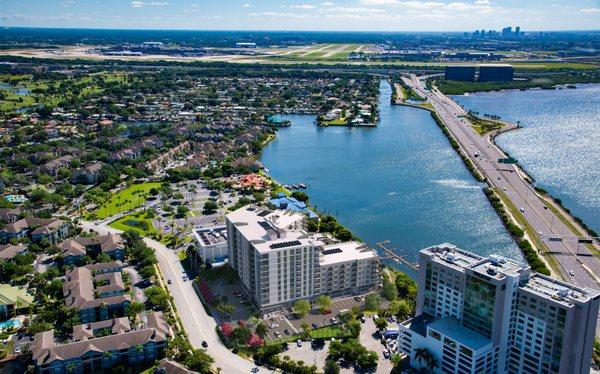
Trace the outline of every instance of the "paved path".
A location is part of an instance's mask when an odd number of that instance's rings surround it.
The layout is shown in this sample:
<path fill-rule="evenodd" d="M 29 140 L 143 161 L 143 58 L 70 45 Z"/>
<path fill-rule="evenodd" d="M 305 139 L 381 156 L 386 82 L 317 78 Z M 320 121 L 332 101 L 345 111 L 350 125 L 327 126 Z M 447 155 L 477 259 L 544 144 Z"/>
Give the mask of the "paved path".
<path fill-rule="evenodd" d="M 170 293 L 173 297 L 178 313 L 191 344 L 195 348 L 201 348 L 202 341 L 206 341 L 208 345 L 207 351 L 215 360 L 214 367 L 222 368 L 222 373 L 250 373 L 255 366 L 252 362 L 244 359 L 228 350 L 221 342 L 215 330 L 216 324 L 214 318 L 208 316 L 193 287 L 191 281 L 183 281 L 184 270 L 176 254 L 164 245 L 152 239 L 144 238 L 145 244 L 154 249 L 158 262 L 159 267 L 165 279 L 171 279 L 172 283 L 169 287 Z M 103 224 L 97 225 L 92 222 L 81 221 L 82 227 L 87 230 L 93 230 L 101 234 L 111 233 L 119 233 L 120 230 L 112 229 Z M 261 368 L 259 373 L 271 373 L 271 370 Z"/>

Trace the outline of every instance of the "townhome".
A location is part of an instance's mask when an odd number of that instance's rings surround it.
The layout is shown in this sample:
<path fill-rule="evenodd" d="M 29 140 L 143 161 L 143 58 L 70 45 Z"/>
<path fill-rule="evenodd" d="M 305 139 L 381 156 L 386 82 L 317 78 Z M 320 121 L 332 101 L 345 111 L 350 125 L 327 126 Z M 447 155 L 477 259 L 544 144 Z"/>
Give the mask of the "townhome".
<path fill-rule="evenodd" d="M 104 372 L 117 365 L 135 369 L 138 365 L 161 359 L 165 354 L 167 343 L 167 339 L 173 335 L 161 312 L 149 312 L 144 315 L 140 314 L 141 326 L 133 329 L 128 319 L 124 317 L 73 326 L 73 339 L 65 343 L 57 341 L 52 330 L 39 333 L 35 335 L 31 350 L 36 372 L 40 374 L 55 374 Z"/>
<path fill-rule="evenodd" d="M 124 243 L 122 237 L 117 234 L 108 234 L 91 237 L 79 237 L 63 241 L 60 246 L 64 264 L 71 265 L 76 264 L 83 259 L 83 257 L 87 255 L 94 258 L 101 253 L 105 253 L 113 259 L 116 260 L 124 260 Z"/>
<path fill-rule="evenodd" d="M 0 230 L 0 242 L 6 243 L 14 238 L 18 240 L 26 237 L 30 237 L 32 241 L 39 241 L 43 239 L 49 240 L 52 244 L 56 244 L 68 234 L 69 227 L 69 223 L 60 219 L 52 218 L 47 219 L 43 218 L 25 218 L 7 225 Z"/>
<path fill-rule="evenodd" d="M 109 270 L 102 271 L 103 268 L 97 268 L 95 264 L 82 267 L 78 267 L 66 273 L 67 280 L 63 286 L 63 292 L 66 306 L 70 308 L 78 308 L 82 322 L 86 323 L 105 320 L 115 316 L 123 316 L 126 308 L 132 301 L 131 296 L 125 293 L 125 286 L 120 271 L 107 271 Z M 112 268 L 118 267 L 114 263 Z"/>

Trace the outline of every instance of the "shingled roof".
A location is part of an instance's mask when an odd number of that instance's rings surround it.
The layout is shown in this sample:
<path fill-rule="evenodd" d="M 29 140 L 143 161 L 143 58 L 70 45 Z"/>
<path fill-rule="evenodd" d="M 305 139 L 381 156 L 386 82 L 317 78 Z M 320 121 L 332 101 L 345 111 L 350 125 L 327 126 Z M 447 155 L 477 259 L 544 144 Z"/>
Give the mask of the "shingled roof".
<path fill-rule="evenodd" d="M 121 274 L 117 272 L 93 275 L 92 272 L 88 266 L 76 268 L 67 273 L 67 281 L 63 286 L 63 294 L 65 297 L 65 303 L 67 307 L 76 307 L 80 309 L 85 309 L 98 307 L 102 304 L 110 305 L 123 303 L 125 301 L 132 301 L 130 295 L 120 295 L 105 297 L 95 298 L 94 291 L 105 292 L 119 290 L 124 290 L 124 286 Z M 110 284 L 94 288 L 94 280 L 98 281 L 103 280 L 108 280 Z"/>
<path fill-rule="evenodd" d="M 105 252 L 123 248 L 123 240 L 121 236 L 117 234 L 106 234 L 108 235 L 103 235 L 91 237 L 79 237 L 63 241 L 60 246 L 63 256 L 80 256 L 86 254 L 86 247 L 94 245 L 100 245 L 101 252 Z"/>
<path fill-rule="evenodd" d="M 171 330 L 164 331 L 160 328 L 153 326 L 151 321 L 161 321 L 157 324 L 161 326 L 166 325 L 162 312 L 148 312 L 147 317 L 148 322 L 140 329 L 131 331 L 127 318 L 122 318 L 99 322 L 91 324 L 74 326 L 74 334 L 79 340 L 64 344 L 60 344 L 55 341 L 53 330 L 42 332 L 36 334 L 32 346 L 32 359 L 39 365 L 48 364 L 56 360 L 67 360 L 79 357 L 91 351 L 98 352 L 105 352 L 128 349 L 137 345 L 143 345 L 150 341 L 159 342 L 165 341 Z M 114 334 L 106 336 L 93 338 L 93 330 L 110 326 Z"/>

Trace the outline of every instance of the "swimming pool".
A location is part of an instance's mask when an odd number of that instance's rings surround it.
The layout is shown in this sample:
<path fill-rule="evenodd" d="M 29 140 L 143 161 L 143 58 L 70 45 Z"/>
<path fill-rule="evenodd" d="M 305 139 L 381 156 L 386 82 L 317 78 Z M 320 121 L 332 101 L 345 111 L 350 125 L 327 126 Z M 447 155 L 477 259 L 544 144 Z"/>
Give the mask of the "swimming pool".
<path fill-rule="evenodd" d="M 14 318 L 9 320 L 1 322 L 0 323 L 0 331 L 12 327 L 17 328 L 21 325 L 21 321 L 17 318 Z"/>

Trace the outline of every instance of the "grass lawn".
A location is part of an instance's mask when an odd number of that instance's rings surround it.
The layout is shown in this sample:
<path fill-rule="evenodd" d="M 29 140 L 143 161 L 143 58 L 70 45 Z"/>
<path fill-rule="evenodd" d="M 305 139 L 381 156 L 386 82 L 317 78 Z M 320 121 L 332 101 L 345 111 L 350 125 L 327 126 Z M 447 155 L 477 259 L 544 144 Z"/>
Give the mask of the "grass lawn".
<path fill-rule="evenodd" d="M 332 126 L 344 126 L 348 124 L 346 118 L 339 118 L 331 121 L 327 121 L 323 122 L 323 125 Z"/>
<path fill-rule="evenodd" d="M 153 225 L 151 219 L 145 218 L 145 214 L 142 212 L 131 214 L 110 223 L 109 226 L 116 229 L 126 231 L 133 230 L 142 236 L 147 236 L 153 233 L 156 233 L 156 230 Z"/>
<path fill-rule="evenodd" d="M 94 212 L 99 219 L 102 219 L 113 215 L 122 212 L 141 206 L 145 201 L 150 189 L 155 188 L 160 188 L 161 184 L 160 182 L 150 182 L 146 183 L 132 185 L 121 191 L 112 195 L 110 199 L 106 202 Z"/>
<path fill-rule="evenodd" d="M 328 326 L 316 329 L 310 332 L 310 336 L 314 339 L 320 339 L 339 338 L 344 337 L 349 334 L 347 331 L 342 329 L 339 325 L 331 325 L 333 326 Z"/>

